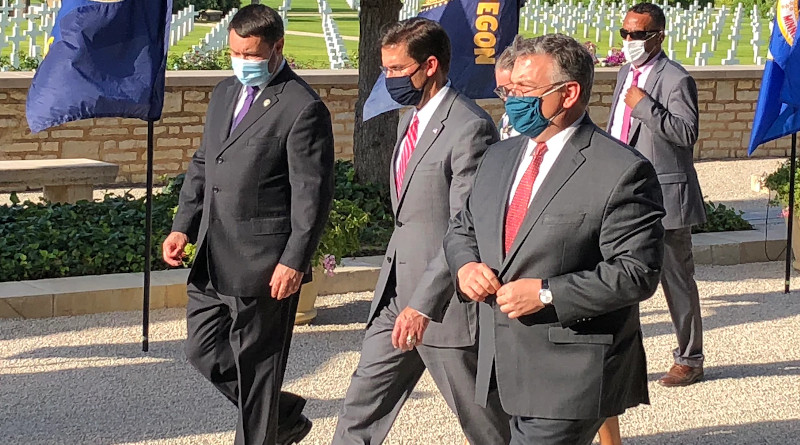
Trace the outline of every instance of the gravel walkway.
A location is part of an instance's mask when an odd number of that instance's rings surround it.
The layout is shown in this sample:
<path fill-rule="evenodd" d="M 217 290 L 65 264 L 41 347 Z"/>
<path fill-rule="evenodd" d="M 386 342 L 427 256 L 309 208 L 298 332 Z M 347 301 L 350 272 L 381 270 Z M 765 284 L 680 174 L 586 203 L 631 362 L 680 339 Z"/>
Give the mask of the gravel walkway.
<path fill-rule="evenodd" d="M 0 444 L 232 444 L 236 410 L 189 366 L 182 351 L 185 327 L 183 310 L 161 310 L 151 313 L 151 353 L 140 352 L 140 313 L 132 312 L 36 320 L 0 320 Z M 652 405 L 632 409 L 621 418 L 625 444 L 659 445 L 664 444 L 800 444 L 800 293 L 782 294 L 783 264 L 775 262 L 722 267 L 698 266 L 697 273 L 703 308 L 707 360 L 705 381 L 687 388 L 665 389 L 654 382 L 670 365 L 674 337 L 664 297 L 660 291 L 641 306 L 648 362 Z M 370 296 L 369 292 L 319 297 L 319 317 L 314 325 L 296 328 L 287 374 L 287 388 L 310 399 L 305 412 L 315 424 L 304 444 L 330 444 L 336 414 L 357 361 Z M 461 444 L 463 440 L 456 421 L 426 373 L 402 412 L 387 444 Z M 775 159 L 697 162 L 704 193 L 711 199 L 749 212 L 765 208 L 767 196 L 750 191 L 749 175 L 773 170 L 780 161 Z M 798 289 L 800 280 L 793 278 L 792 289 Z"/>
<path fill-rule="evenodd" d="M 185 336 L 184 311 L 175 309 L 152 312 L 151 353 L 140 352 L 140 314 L 132 312 L 36 320 L 0 320 L 0 444 L 231 444 L 236 413 L 232 406 L 187 364 L 181 348 Z M 706 344 L 706 381 L 687 388 L 665 389 L 654 382 L 670 366 L 674 336 L 662 292 L 641 305 L 653 405 L 632 409 L 621 418 L 625 444 L 659 445 L 664 444 L 800 444 L 800 294 L 782 294 L 782 263 L 776 262 L 722 267 L 698 267 L 698 279 L 702 301 Z M 370 296 L 369 292 L 320 297 L 318 321 L 313 325 L 296 328 L 287 374 L 287 388 L 310 399 L 305 413 L 314 420 L 314 428 L 304 444 L 329 444 L 336 414 L 356 363 Z M 395 444 L 460 444 L 462 440 L 456 421 L 426 373 L 401 415 L 387 443 Z M 800 283 L 795 277 L 792 284 L 796 290 Z"/>

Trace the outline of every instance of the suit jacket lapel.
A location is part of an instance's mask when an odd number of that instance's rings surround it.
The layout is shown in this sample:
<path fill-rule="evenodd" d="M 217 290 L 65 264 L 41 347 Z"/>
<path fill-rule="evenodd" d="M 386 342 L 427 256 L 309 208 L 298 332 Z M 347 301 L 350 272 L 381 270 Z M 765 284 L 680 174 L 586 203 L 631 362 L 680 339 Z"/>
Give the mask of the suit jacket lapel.
<path fill-rule="evenodd" d="M 433 145 L 438 137 L 442 132 L 445 126 L 444 122 L 446 121 L 453 103 L 458 93 L 452 88 L 448 88 L 444 98 L 440 104 L 434 112 L 423 133 L 418 134 L 417 142 L 411 157 L 408 162 L 404 175 L 397 207 L 398 213 L 403 203 L 403 200 L 406 194 L 408 185 L 412 177 L 417 166 L 426 153 Z"/>
<path fill-rule="evenodd" d="M 613 123 L 613 121 L 617 106 L 620 99 L 620 94 L 623 86 L 630 70 L 631 65 L 629 64 L 622 67 L 618 73 L 617 82 L 613 96 L 613 99 L 610 114 L 607 125 L 606 131 L 610 133 Z"/>
<path fill-rule="evenodd" d="M 652 97 L 655 85 L 668 60 L 665 54 L 662 52 L 656 60 L 652 69 L 648 75 L 646 83 L 642 88 L 646 93 Z M 626 144 L 636 140 L 637 133 L 640 129 L 641 121 L 638 119 L 632 118 L 628 141 L 624 141 Z"/>
<path fill-rule="evenodd" d="M 390 187 L 392 206 L 396 217 L 399 202 L 396 184 L 396 163 L 403 140 L 413 115 L 414 115 L 413 111 L 408 112 L 403 114 L 399 122 L 397 138 L 391 159 L 390 166 Z"/>
<path fill-rule="evenodd" d="M 509 198 L 510 191 L 530 140 L 527 136 L 516 137 L 518 149 L 515 156 L 503 164 L 501 173 L 498 177 L 503 182 L 501 187 L 499 187 L 497 196 L 495 202 L 496 207 L 495 214 L 498 218 L 494 238 L 496 241 L 496 251 L 492 253 L 498 264 L 503 263 L 504 250 L 504 232 L 505 220 Z"/>
<path fill-rule="evenodd" d="M 587 115 L 564 147 L 538 190 L 531 203 L 518 233 L 508 253 L 503 261 L 500 273 L 501 275 L 505 273 L 519 248 L 532 229 L 551 200 L 584 162 L 585 158 L 580 151 L 589 145 L 595 127 Z"/>
<path fill-rule="evenodd" d="M 224 142 L 220 154 L 226 150 L 241 137 L 241 135 L 279 101 L 279 96 L 282 92 L 286 83 L 294 74 L 288 66 L 284 66 L 280 73 L 272 80 L 256 98 L 242 120 Z M 233 113 L 238 96 L 238 94 L 232 99 L 233 107 L 228 115 L 229 121 L 227 127 L 230 133 L 230 127 L 234 118 Z M 242 85 L 238 85 L 237 91 L 240 91 Z"/>

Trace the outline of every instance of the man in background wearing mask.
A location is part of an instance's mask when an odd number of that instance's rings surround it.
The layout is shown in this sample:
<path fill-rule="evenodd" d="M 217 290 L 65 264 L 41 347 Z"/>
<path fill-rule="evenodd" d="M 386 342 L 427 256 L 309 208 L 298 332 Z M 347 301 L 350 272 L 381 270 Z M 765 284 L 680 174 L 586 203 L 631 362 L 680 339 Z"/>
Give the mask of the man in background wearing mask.
<path fill-rule="evenodd" d="M 452 220 L 444 242 L 447 261 L 458 286 L 459 295 L 466 300 L 479 302 L 479 355 L 476 400 L 484 402 L 496 385 L 504 410 L 511 415 L 511 445 L 589 445 L 604 419 L 648 400 L 646 363 L 639 318 L 639 303 L 652 295 L 657 288 L 663 251 L 661 191 L 654 168 L 643 156 L 605 134 L 586 115 L 594 76 L 593 60 L 585 47 L 567 35 L 551 34 L 515 42 L 516 57 L 506 107 L 512 125 L 523 135 L 493 144 L 486 152 L 463 210 Z"/>
<path fill-rule="evenodd" d="M 689 385 L 703 379 L 703 365 L 702 324 L 698 291 L 694 276 L 692 249 L 691 226 L 706 221 L 705 207 L 698 179 L 693 163 L 693 147 L 698 137 L 698 96 L 695 81 L 680 64 L 668 59 L 661 48 L 666 20 L 661 8 L 651 3 L 640 3 L 629 9 L 620 32 L 623 38 L 623 50 L 630 63 L 619 71 L 608 128 L 611 135 L 635 148 L 653 163 L 661 184 L 666 214 L 663 223 L 665 230 L 665 256 L 661 282 L 678 339 L 678 346 L 673 350 L 674 363 L 669 372 L 658 380 L 661 385 L 669 387 Z"/>
<path fill-rule="evenodd" d="M 229 46 L 235 76 L 221 81 L 212 92 L 201 144 L 188 167 L 172 231 L 163 244 L 163 259 L 172 266 L 180 265 L 184 248 L 189 241 L 199 245 L 188 283 L 186 355 L 191 364 L 239 409 L 235 440 L 236 445 L 285 445 L 297 443 L 311 430 L 311 421 L 301 414 L 306 400 L 296 395 L 281 391 L 301 284 L 310 281 L 310 264 L 328 217 L 333 195 L 333 135 L 329 111 L 314 91 L 286 65 L 282 55 L 284 30 L 281 16 L 271 8 L 259 4 L 247 6 L 238 11 L 229 24 Z"/>
<path fill-rule="evenodd" d="M 495 94 L 505 103 L 506 97 L 505 92 L 512 88 L 511 79 L 511 74 L 515 60 L 515 56 L 513 52 L 513 43 L 511 44 L 497 57 L 495 65 L 495 72 L 496 87 L 494 90 Z M 498 130 L 500 135 L 500 139 L 504 140 L 510 137 L 516 136 L 520 134 L 511 126 L 508 116 L 505 112 L 498 123 Z M 522 38 L 519 35 L 515 38 Z"/>
<path fill-rule="evenodd" d="M 471 185 L 474 172 L 487 146 L 497 141 L 498 135 L 490 116 L 473 102 L 451 88 L 447 78 L 451 54 L 449 37 L 439 23 L 423 18 L 411 18 L 388 27 L 381 38 L 381 54 L 387 89 L 395 101 L 411 108 L 400 118 L 390 175 L 390 187 L 396 226 L 388 246 L 369 314 L 360 358 L 345 398 L 332 443 L 336 445 L 380 444 L 384 441 L 402 406 L 427 367 L 450 408 L 456 415 L 469 443 L 476 445 L 507 445 L 510 434 L 508 420 L 495 394 L 485 409 L 474 403 L 477 356 L 476 306 L 455 303 L 454 285 L 446 264 L 442 243 L 450 218 L 460 210 Z"/>

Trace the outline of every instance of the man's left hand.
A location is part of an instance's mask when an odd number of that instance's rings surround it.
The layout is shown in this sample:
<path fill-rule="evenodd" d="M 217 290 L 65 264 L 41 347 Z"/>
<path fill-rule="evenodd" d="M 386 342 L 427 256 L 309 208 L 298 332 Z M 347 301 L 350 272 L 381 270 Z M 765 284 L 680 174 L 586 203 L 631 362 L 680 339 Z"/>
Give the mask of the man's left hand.
<path fill-rule="evenodd" d="M 636 86 L 631 86 L 628 90 L 625 97 L 625 101 L 626 105 L 632 109 L 648 94 L 643 90 Z"/>
<path fill-rule="evenodd" d="M 541 279 L 520 279 L 506 284 L 501 287 L 496 294 L 496 302 L 499 306 L 501 311 L 507 314 L 509 318 L 515 319 L 525 315 L 533 314 L 544 308 L 539 297 L 539 291 L 541 288 Z"/>
<path fill-rule="evenodd" d="M 271 297 L 280 300 L 290 296 L 298 291 L 300 287 L 304 273 L 293 269 L 279 263 L 276 267 L 269 283 L 271 290 Z"/>
<path fill-rule="evenodd" d="M 407 306 L 397 317 L 392 334 L 392 343 L 395 348 L 399 348 L 403 351 L 409 351 L 422 342 L 424 333 L 431 319 L 424 316 L 416 310 Z M 408 342 L 409 337 L 414 341 Z"/>

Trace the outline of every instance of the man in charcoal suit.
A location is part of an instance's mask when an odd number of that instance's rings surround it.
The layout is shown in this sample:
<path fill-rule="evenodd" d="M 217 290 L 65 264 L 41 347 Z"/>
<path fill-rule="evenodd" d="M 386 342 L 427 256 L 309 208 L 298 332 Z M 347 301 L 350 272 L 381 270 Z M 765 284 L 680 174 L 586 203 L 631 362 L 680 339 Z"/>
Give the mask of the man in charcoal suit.
<path fill-rule="evenodd" d="M 455 413 L 469 442 L 475 445 L 508 443 L 510 425 L 495 396 L 484 409 L 473 402 L 477 354 L 476 343 L 477 329 L 475 305 L 451 303 L 456 297 L 453 283 L 446 264 L 442 243 L 450 219 L 462 206 L 480 158 L 487 146 L 499 139 L 495 126 L 486 112 L 449 86 L 450 40 L 440 24 L 423 18 L 412 18 L 389 27 L 384 33 L 381 43 L 386 85 L 394 101 L 412 107 L 400 120 L 390 175 L 390 186 L 396 226 L 388 247 L 370 311 L 360 359 L 346 395 L 333 440 L 334 445 L 378 444 L 383 442 L 399 412 L 425 370 L 429 371 L 451 410 Z"/>
<path fill-rule="evenodd" d="M 639 318 L 639 302 L 651 296 L 657 287 L 663 253 L 661 190 L 653 167 L 643 156 L 613 139 L 594 125 L 586 114 L 594 73 L 592 57 L 578 41 L 564 35 L 552 34 L 515 43 L 516 60 L 512 74 L 513 89 L 507 93 L 506 109 L 512 124 L 522 135 L 490 146 L 475 176 L 473 187 L 464 209 L 452 221 L 444 241 L 447 260 L 462 297 L 479 303 L 480 336 L 476 401 L 483 403 L 497 391 L 504 409 L 511 417 L 511 445 L 588 445 L 605 419 L 648 400 L 646 363 Z"/>
<path fill-rule="evenodd" d="M 191 364 L 239 409 L 235 441 L 236 445 L 287 445 L 299 442 L 311 429 L 311 421 L 301 414 L 306 401 L 300 396 L 281 391 L 301 283 L 310 281 L 310 264 L 325 225 L 333 194 L 333 138 L 329 111 L 314 91 L 287 66 L 283 58 L 283 23 L 278 13 L 265 5 L 249 5 L 239 10 L 229 24 L 230 50 L 235 76 L 221 81 L 212 92 L 202 142 L 189 165 L 171 233 L 163 244 L 164 260 L 172 265 L 179 265 L 187 242 L 198 243 L 198 252 L 189 277 L 188 289 L 186 353 Z"/>

